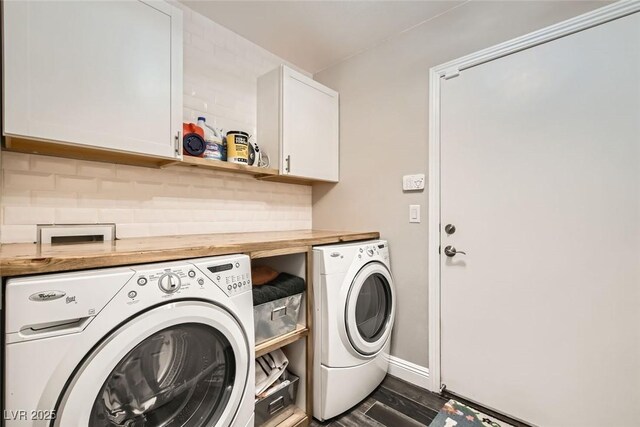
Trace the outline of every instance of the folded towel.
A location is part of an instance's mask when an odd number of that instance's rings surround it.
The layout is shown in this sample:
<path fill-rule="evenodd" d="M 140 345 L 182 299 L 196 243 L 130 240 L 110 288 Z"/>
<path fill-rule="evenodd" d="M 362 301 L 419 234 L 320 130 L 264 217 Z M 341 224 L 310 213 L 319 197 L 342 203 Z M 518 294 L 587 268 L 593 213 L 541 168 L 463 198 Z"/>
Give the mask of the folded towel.
<path fill-rule="evenodd" d="M 255 364 L 256 388 L 255 392 L 256 396 L 262 393 L 278 380 L 278 379 L 284 372 L 289 363 L 288 360 L 280 348 L 260 357 L 255 360 Z"/>
<path fill-rule="evenodd" d="M 286 297 L 301 293 L 305 290 L 305 282 L 302 278 L 286 273 L 280 273 L 275 280 L 273 280 L 263 285 L 252 288 L 253 296 L 253 305 L 255 306 Z"/>

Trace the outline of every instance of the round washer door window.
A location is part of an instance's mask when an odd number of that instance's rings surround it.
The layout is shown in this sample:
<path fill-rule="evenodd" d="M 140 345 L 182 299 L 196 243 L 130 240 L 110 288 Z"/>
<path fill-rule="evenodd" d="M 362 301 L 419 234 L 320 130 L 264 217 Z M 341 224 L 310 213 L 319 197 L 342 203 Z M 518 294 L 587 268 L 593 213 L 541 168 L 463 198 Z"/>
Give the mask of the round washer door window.
<path fill-rule="evenodd" d="M 358 273 L 354 279 L 347 298 L 346 309 L 346 324 L 347 334 L 351 343 L 355 350 L 364 355 L 372 355 L 380 351 L 386 343 L 391 332 L 395 311 L 395 298 L 393 284 L 391 276 L 387 269 L 380 263 L 374 262 L 364 266 Z"/>
<path fill-rule="evenodd" d="M 227 338 L 214 328 L 201 324 L 192 323 L 171 326 L 148 337 L 127 354 L 111 373 L 98 393 L 91 412 L 89 425 L 97 427 L 128 426 L 204 427 L 215 424 L 229 400 L 235 378 L 235 360 L 232 348 Z"/>
<path fill-rule="evenodd" d="M 57 417 L 53 423 L 53 427 L 186 427 L 231 426 L 247 388 L 251 362 L 250 351 L 244 331 L 233 315 L 217 305 L 198 301 L 179 301 L 157 307 L 134 318 L 109 335 L 87 356 L 65 388 L 56 409 Z"/>

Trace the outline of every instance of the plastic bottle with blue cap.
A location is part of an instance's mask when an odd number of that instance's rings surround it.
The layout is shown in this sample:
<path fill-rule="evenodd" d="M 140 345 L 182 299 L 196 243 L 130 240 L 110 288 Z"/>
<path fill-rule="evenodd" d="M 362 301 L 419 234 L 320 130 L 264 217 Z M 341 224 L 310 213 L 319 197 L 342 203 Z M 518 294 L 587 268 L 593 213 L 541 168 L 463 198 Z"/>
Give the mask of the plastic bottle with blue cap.
<path fill-rule="evenodd" d="M 220 160 L 226 160 L 226 156 L 224 144 L 224 139 L 222 131 L 213 127 L 208 125 L 205 117 L 198 117 L 198 125 L 204 130 L 205 136 L 206 149 L 202 157 L 207 159 Z"/>

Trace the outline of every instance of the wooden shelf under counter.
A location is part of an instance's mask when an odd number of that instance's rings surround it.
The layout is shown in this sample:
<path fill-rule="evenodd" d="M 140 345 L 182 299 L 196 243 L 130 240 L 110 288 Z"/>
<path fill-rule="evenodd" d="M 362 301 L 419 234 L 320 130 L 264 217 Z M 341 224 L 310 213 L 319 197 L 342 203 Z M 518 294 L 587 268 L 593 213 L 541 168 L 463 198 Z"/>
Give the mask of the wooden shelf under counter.
<path fill-rule="evenodd" d="M 300 427 L 309 425 L 309 416 L 301 409 L 297 407 L 293 407 L 290 411 L 288 411 L 266 423 L 259 427 Z"/>
<path fill-rule="evenodd" d="M 302 325 L 298 325 L 296 329 L 288 333 L 269 340 L 259 344 L 255 346 L 256 358 L 261 356 L 277 349 L 283 347 L 296 341 L 307 336 L 309 332 L 308 328 Z"/>

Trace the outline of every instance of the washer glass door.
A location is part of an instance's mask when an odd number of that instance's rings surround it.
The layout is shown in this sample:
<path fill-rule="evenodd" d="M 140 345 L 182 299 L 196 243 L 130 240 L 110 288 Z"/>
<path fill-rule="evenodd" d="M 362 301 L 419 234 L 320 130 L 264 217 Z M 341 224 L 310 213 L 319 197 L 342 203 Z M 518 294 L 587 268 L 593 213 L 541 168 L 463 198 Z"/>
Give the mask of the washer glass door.
<path fill-rule="evenodd" d="M 187 427 L 232 426 L 240 404 L 245 397 L 250 370 L 251 354 L 244 331 L 233 315 L 223 308 L 210 303 L 184 300 L 161 305 L 133 318 L 111 333 L 83 360 L 63 392 L 56 410 L 58 416 L 53 425 L 59 427 Z"/>
<path fill-rule="evenodd" d="M 387 269 L 377 261 L 364 266 L 354 278 L 348 296 L 345 310 L 347 335 L 355 350 L 364 355 L 373 355 L 384 347 L 390 334 L 393 322 L 395 309 L 395 302 L 392 278 Z"/>
<path fill-rule="evenodd" d="M 235 376 L 235 364 L 233 351 L 227 338 L 213 327 L 195 323 L 172 326 L 155 333 L 140 343 L 121 360 L 104 383 L 95 400 L 90 417 L 90 426 L 178 426 L 201 427 L 215 424 L 229 400 Z"/>

